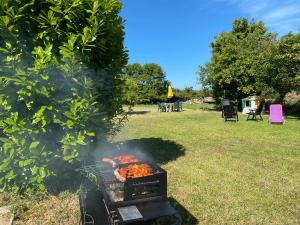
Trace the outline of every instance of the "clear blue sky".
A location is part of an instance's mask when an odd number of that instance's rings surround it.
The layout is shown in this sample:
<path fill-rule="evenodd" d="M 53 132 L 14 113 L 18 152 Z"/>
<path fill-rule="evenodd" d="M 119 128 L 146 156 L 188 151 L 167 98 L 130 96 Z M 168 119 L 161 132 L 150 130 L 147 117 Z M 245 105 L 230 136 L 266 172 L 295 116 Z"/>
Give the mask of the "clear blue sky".
<path fill-rule="evenodd" d="M 196 89 L 200 87 L 197 83 L 197 74 L 198 66 L 208 62 L 210 58 L 210 44 L 213 40 L 214 36 L 219 34 L 223 31 L 230 31 L 234 18 L 246 17 L 264 21 L 270 30 L 275 31 L 282 35 L 289 31 L 296 32 L 300 27 L 300 0 L 122 0 L 123 4 L 123 8 L 121 15 L 125 21 L 125 28 L 126 34 L 125 41 L 125 45 L 129 52 L 129 63 L 156 63 L 162 66 L 166 74 L 167 79 L 171 81 L 173 87 L 182 88 L 192 86 Z"/>

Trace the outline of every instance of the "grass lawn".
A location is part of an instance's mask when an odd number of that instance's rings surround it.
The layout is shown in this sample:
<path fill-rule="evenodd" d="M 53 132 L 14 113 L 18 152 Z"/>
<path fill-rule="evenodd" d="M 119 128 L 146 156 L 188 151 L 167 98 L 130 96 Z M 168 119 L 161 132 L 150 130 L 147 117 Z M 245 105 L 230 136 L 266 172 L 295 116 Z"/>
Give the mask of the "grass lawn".
<path fill-rule="evenodd" d="M 133 113 L 128 115 L 128 120 L 120 134 L 113 138 L 113 142 L 120 142 L 127 148 L 140 151 L 159 162 L 168 171 L 168 190 L 171 201 L 182 214 L 184 221 L 183 225 L 210 224 L 300 224 L 300 118 L 290 116 L 284 125 L 268 125 L 266 116 L 264 122 L 246 121 L 246 115 L 241 115 L 239 123 L 231 122 L 223 122 L 219 112 L 194 110 L 192 106 L 183 112 L 175 113 L 158 113 L 156 106 L 136 106 Z M 8 199 L 0 196 L 0 205 L 15 202 L 15 210 L 21 210 L 18 224 L 74 224 L 79 216 L 78 202 L 75 194 L 62 193 L 59 197 L 51 196 L 47 199 L 26 204 L 22 201 L 23 209 L 17 206 L 21 200 Z M 37 218 L 42 216 L 48 217 L 40 223 L 31 223 L 33 217 Z M 54 223 L 59 219 L 63 223 Z"/>
<path fill-rule="evenodd" d="M 134 146 L 140 150 L 146 152 L 163 164 L 168 173 L 168 187 L 169 195 L 182 213 L 185 221 L 184 225 L 205 224 L 300 224 L 300 120 L 296 117 L 288 117 L 285 125 L 268 125 L 266 116 L 264 122 L 246 121 L 246 115 L 241 115 L 239 123 L 231 122 L 224 123 L 220 116 L 220 112 L 209 112 L 189 109 L 180 113 L 157 113 L 155 107 L 140 106 L 135 108 L 137 113 L 130 114 L 128 122 L 122 131 L 113 141 L 130 142 L 130 148 Z"/>

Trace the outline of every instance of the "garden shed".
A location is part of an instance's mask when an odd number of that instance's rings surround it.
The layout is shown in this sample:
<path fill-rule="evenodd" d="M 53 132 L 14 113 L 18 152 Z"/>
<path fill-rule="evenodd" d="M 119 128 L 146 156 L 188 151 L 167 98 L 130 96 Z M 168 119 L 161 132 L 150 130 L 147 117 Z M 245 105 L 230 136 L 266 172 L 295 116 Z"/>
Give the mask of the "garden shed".
<path fill-rule="evenodd" d="M 249 97 L 242 99 L 242 113 L 246 114 L 247 113 L 249 112 L 249 109 L 251 109 L 255 110 L 258 106 L 261 100 L 261 97 L 257 96 L 249 96 Z"/>

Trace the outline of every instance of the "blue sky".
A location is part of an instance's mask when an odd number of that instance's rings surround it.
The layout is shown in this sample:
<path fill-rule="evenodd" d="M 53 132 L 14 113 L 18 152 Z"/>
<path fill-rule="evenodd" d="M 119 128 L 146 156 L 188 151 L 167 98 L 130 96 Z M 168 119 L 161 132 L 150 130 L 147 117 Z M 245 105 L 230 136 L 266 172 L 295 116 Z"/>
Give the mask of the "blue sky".
<path fill-rule="evenodd" d="M 125 45 L 129 52 L 129 63 L 156 63 L 162 66 L 166 74 L 167 79 L 171 81 L 173 87 L 182 88 L 192 86 L 196 89 L 200 87 L 197 83 L 197 70 L 199 65 L 203 65 L 210 60 L 210 50 L 209 45 L 213 40 L 214 36 L 219 34 L 223 31 L 230 31 L 233 20 L 236 18 L 246 17 L 264 21 L 269 29 L 283 35 L 290 31 L 297 32 L 300 28 L 300 0 L 189 0 L 122 0 L 123 4 L 123 8 L 121 15 L 125 20 Z"/>

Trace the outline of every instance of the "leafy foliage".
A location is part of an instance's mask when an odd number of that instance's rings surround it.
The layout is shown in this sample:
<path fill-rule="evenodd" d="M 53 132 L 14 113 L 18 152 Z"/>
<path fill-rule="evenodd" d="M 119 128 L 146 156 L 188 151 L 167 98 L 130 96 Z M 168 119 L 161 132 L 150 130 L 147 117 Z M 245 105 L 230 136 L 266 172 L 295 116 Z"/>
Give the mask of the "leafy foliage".
<path fill-rule="evenodd" d="M 282 102 L 286 94 L 291 91 L 300 91 L 300 33 L 294 35 L 290 33 L 277 42 L 275 47 L 273 48 L 269 63 L 267 68 L 267 72 L 261 76 L 262 83 L 273 88 L 279 95 L 279 100 Z"/>
<path fill-rule="evenodd" d="M 0 58 L 1 62 L 0 73 L 0 180 L 0 187 L 2 191 L 23 192 L 31 193 L 38 190 L 43 192 L 47 178 L 60 175 L 60 171 L 67 163 L 73 164 L 89 153 L 89 147 L 104 139 L 107 134 L 115 131 L 123 118 L 118 116 L 122 113 L 120 90 L 121 82 L 118 75 L 127 61 L 127 55 L 122 43 L 124 35 L 122 21 L 118 14 L 122 5 L 116 0 L 66 0 L 18 1 L 0 0 Z"/>
<path fill-rule="evenodd" d="M 212 95 L 211 90 L 207 89 L 198 90 L 194 90 L 193 87 L 187 87 L 183 89 L 173 89 L 174 94 L 178 100 L 185 101 L 193 99 L 198 99 L 210 96 Z"/>
<path fill-rule="evenodd" d="M 129 105 L 130 106 L 134 106 L 137 102 L 141 101 L 140 100 L 139 96 L 140 98 L 138 91 L 139 93 L 139 88 L 138 81 L 133 78 L 129 77 L 128 77 L 124 79 L 124 86 L 123 90 L 124 94 L 123 95 L 123 99 L 124 103 Z"/>
<path fill-rule="evenodd" d="M 266 69 L 271 50 L 275 42 L 275 35 L 269 33 L 262 22 L 250 22 L 250 24 L 246 18 L 242 19 L 238 19 L 234 21 L 232 31 L 228 32 L 223 32 L 220 36 L 216 37 L 214 42 L 211 43 L 212 51 L 212 55 L 211 62 L 199 68 L 199 78 L 204 87 L 212 88 L 215 99 L 229 98 L 229 99 L 237 101 L 246 96 L 257 92 L 257 87 L 258 78 Z"/>
<path fill-rule="evenodd" d="M 140 103 L 152 103 L 166 99 L 167 87 L 169 83 L 166 79 L 165 74 L 162 68 L 158 65 L 153 63 L 141 65 L 137 63 L 127 65 L 123 72 L 123 78 L 127 84 L 124 90 L 124 99 L 123 97 L 124 102 L 131 104 Z"/>

